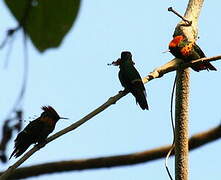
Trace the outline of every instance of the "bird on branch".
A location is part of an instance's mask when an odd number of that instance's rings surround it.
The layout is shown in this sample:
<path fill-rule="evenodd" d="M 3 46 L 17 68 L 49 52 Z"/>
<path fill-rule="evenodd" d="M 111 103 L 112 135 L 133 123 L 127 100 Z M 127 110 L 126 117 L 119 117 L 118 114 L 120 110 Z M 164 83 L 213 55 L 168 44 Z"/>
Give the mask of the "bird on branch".
<path fill-rule="evenodd" d="M 201 49 L 195 42 L 191 42 L 187 40 L 187 38 L 183 35 L 177 35 L 179 36 L 175 36 L 171 42 L 169 44 L 169 49 L 172 54 L 177 58 L 181 59 L 185 62 L 190 62 L 190 61 L 206 57 L 202 50 Z M 193 70 L 198 72 L 202 70 L 211 70 L 216 71 L 217 69 L 209 62 L 201 62 L 203 63 L 193 65 L 191 67 Z"/>
<path fill-rule="evenodd" d="M 20 132 L 17 136 L 15 140 L 14 150 L 11 155 L 9 159 L 13 156 L 17 158 L 25 152 L 31 144 L 35 144 L 38 143 L 39 145 L 44 143 L 49 134 L 54 130 L 56 124 L 59 119 L 68 119 L 66 118 L 60 117 L 56 111 L 50 106 L 43 106 L 42 108 L 43 112 L 42 112 L 41 116 L 36 119 L 32 121 L 25 127 L 23 131 Z"/>
<path fill-rule="evenodd" d="M 123 51 L 121 54 L 121 58 L 111 63 L 114 64 L 112 65 L 119 66 L 120 70 L 118 75 L 119 77 L 119 79 L 123 87 L 127 90 L 132 93 L 136 100 L 136 101 L 144 111 L 149 109 L 146 97 L 146 91 L 141 77 L 139 73 L 134 66 L 135 64 L 132 59 L 132 54 L 128 51 Z"/>

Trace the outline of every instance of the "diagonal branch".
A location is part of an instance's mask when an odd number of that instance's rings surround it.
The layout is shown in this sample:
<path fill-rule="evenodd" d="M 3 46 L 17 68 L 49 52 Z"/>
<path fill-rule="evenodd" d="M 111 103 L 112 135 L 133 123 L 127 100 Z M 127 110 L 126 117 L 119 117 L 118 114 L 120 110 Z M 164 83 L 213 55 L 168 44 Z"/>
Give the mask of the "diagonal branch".
<path fill-rule="evenodd" d="M 143 78 L 143 82 L 146 83 L 147 83 L 153 79 L 159 78 L 168 73 L 179 69 L 184 69 L 188 67 L 190 67 L 194 65 L 199 64 L 203 62 L 209 62 L 216 61 L 221 59 L 221 55 L 217 55 L 219 56 L 208 57 L 195 60 L 192 61 L 187 63 L 182 63 L 184 62 L 180 59 L 175 58 L 164 65 L 155 69 L 154 71 L 150 73 L 145 77 Z"/>
<path fill-rule="evenodd" d="M 125 91 L 121 91 L 116 95 L 112 97 L 111 97 L 103 104 L 78 121 L 60 131 L 53 135 L 48 138 L 45 145 L 59 137 L 77 128 L 81 125 L 83 124 L 113 104 L 114 104 L 120 99 L 129 93 Z M 208 58 L 203 58 L 195 61 L 191 63 L 182 63 L 182 60 L 178 59 L 173 59 L 173 60 L 158 68 L 145 77 L 143 78 L 143 82 L 146 83 L 156 78 L 162 77 L 165 74 L 184 67 L 187 66 L 189 67 L 195 63 L 198 63 L 204 61 L 214 61 L 220 59 L 221 59 L 221 56 L 214 56 L 216 57 Z M 34 147 L 24 154 L 25 155 L 16 162 L 16 163 L 11 166 L 0 176 L 0 180 L 8 179 L 6 178 L 19 166 L 25 161 L 34 153 L 43 147 L 38 146 L 34 146 Z"/>
<path fill-rule="evenodd" d="M 86 170 L 90 169 L 105 168 L 120 166 L 131 165 L 147 162 L 165 157 L 167 153 L 171 147 L 171 145 L 167 145 L 150 150 L 123 155 L 112 156 L 95 158 L 66 161 L 63 161 L 48 163 L 41 164 L 27 167 L 19 168 L 10 176 L 10 179 L 18 179 L 30 177 L 47 174 L 62 172 L 67 171 Z M 193 150 L 201 146 L 221 138 L 221 125 L 215 127 L 203 132 L 193 135 L 189 140 L 189 150 Z M 174 155 L 174 152 L 171 153 Z"/>

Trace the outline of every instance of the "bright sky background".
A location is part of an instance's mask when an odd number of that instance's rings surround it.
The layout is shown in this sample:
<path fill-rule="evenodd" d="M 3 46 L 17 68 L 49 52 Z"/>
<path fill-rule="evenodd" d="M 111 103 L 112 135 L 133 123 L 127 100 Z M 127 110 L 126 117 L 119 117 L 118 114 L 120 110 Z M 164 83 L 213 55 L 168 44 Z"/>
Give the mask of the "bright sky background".
<path fill-rule="evenodd" d="M 24 113 L 25 125 L 27 125 L 30 118 L 41 114 L 41 105 L 52 105 L 63 117 L 70 117 L 69 121 L 59 121 L 54 132 L 58 131 L 72 124 L 103 103 L 111 96 L 115 95 L 122 87 L 118 79 L 118 68 L 106 65 L 119 57 L 122 50 L 131 50 L 137 68 L 143 77 L 155 68 L 162 65 L 173 58 L 171 53 L 161 53 L 168 49 L 168 44 L 171 39 L 175 26 L 180 20 L 166 9 L 171 6 L 179 12 L 183 14 L 187 5 L 187 0 L 178 1 L 166 0 L 161 1 L 103 0 L 83 0 L 78 18 L 72 29 L 68 34 L 59 48 L 49 50 L 42 54 L 38 53 L 29 40 L 29 72 L 27 88 L 24 101 Z M 127 96 L 76 130 L 63 136 L 49 144 L 26 161 L 22 166 L 34 165 L 39 163 L 122 154 L 145 150 L 172 143 L 172 131 L 170 123 L 170 96 L 175 73 L 168 74 L 145 85 L 147 92 L 150 111 L 142 111 L 136 104 L 131 94 Z M 221 74 L 221 62 L 213 62 L 219 72 L 209 72 L 205 71 L 198 73 L 191 71 L 190 118 L 189 123 L 190 135 L 206 130 L 219 124 L 221 119 L 220 105 L 221 107 L 220 97 L 221 87 L 219 78 Z M 131 166 L 104 169 L 79 171 L 34 177 L 29 179 L 38 180 L 47 180 L 74 179 L 83 180 L 94 179 L 116 180 L 120 179 L 135 180 L 153 179 L 162 180 L 168 179 L 164 165 L 164 159 Z M 0 71 L 1 93 L 0 97 L 1 121 L 0 126 L 11 108 L 20 90 L 23 74 L 23 54 L 21 33 L 17 33 L 11 54 L 8 69 L 4 67 L 8 46 L 0 51 Z M 199 38 L 198 43 L 204 51 L 207 56 L 221 55 L 220 37 L 220 22 L 216 20 L 220 15 L 221 1 L 205 1 L 199 23 Z M 219 140 L 215 142 L 202 147 L 190 153 L 190 179 L 206 180 L 211 179 L 220 179 L 220 150 L 221 146 Z M 0 19 L 1 24 L 0 29 L 2 39 L 4 38 L 6 30 L 16 26 L 16 22 L 2 1 L 0 1 L 1 14 Z M 1 171 L 15 162 L 14 157 L 8 164 L 0 167 Z M 169 162 L 170 168 L 173 174 L 174 159 L 172 157 Z M 8 151 L 8 156 L 12 151 L 14 143 L 11 142 Z"/>

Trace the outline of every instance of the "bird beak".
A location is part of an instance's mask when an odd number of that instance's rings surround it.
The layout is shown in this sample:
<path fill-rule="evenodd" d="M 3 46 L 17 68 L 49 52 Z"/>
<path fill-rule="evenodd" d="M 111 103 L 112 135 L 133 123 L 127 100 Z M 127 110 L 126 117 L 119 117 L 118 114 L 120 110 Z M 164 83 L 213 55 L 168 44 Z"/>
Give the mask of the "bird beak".
<path fill-rule="evenodd" d="M 68 119 L 70 118 L 60 117 L 60 119 Z"/>
<path fill-rule="evenodd" d="M 169 48 L 168 50 L 161 52 L 164 53 L 170 52 Z"/>
<path fill-rule="evenodd" d="M 109 66 L 113 65 L 113 61 L 112 63 L 108 63 L 107 65 Z"/>
<path fill-rule="evenodd" d="M 121 59 L 120 58 L 118 59 L 117 60 L 112 62 L 113 63 L 108 64 L 109 66 L 112 65 L 117 66 L 121 64 L 119 63 Z"/>

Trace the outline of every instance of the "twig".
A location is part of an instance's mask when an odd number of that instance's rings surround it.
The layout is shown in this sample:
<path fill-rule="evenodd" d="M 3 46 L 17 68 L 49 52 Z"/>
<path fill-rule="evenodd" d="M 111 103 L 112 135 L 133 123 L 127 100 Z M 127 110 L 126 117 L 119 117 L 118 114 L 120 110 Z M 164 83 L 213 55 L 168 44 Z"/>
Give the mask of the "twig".
<path fill-rule="evenodd" d="M 29 16 L 32 6 L 32 1 L 27 1 L 27 3 L 24 10 L 24 14 L 22 16 L 20 21 L 16 27 L 14 28 L 8 29 L 5 38 L 0 45 L 0 49 L 2 49 L 6 44 L 9 38 L 11 37 L 17 32 L 21 29 L 24 28 L 22 29 L 26 29 L 25 25 L 27 24 L 27 20 Z"/>
<path fill-rule="evenodd" d="M 31 2 L 32 4 L 32 1 L 28 1 L 25 7 L 24 14 L 23 14 L 19 23 L 17 27 L 8 31 L 8 33 L 7 37 L 10 37 L 14 35 L 14 33 L 21 29 L 23 30 L 24 40 L 23 38 L 24 52 L 24 76 L 22 84 L 22 87 L 18 97 L 17 98 L 12 108 L 9 112 L 6 117 L 6 119 L 9 119 L 11 114 L 14 112 L 15 112 L 23 98 L 26 88 L 28 73 L 28 54 L 27 43 L 27 39 L 26 26 L 29 15 L 32 7 Z"/>
<path fill-rule="evenodd" d="M 14 172 L 10 177 L 10 179 L 22 179 L 35 176 L 47 174 L 54 173 L 69 171 L 85 170 L 103 168 L 116 167 L 120 166 L 133 165 L 137 164 L 150 162 L 157 159 L 164 158 L 171 147 L 171 145 L 166 145 L 168 146 L 163 146 L 149 150 L 123 155 L 103 157 L 84 159 L 66 161 L 62 161 L 40 164 L 36 165 L 27 167 L 17 168 Z M 189 149 L 192 150 L 196 149 L 208 143 L 210 143 L 220 138 L 221 138 L 221 127 L 220 125 L 206 131 L 193 135 L 189 140 Z M 172 151 L 172 155 L 174 155 L 174 151 Z M 4 172 L 0 172 L 0 176 L 1 174 Z"/>
<path fill-rule="evenodd" d="M 5 46 L 8 41 L 10 37 L 13 37 L 14 33 L 18 31 L 21 27 L 19 24 L 17 27 L 7 30 L 7 31 L 6 35 L 4 39 L 0 45 L 0 49 L 1 49 Z"/>
<path fill-rule="evenodd" d="M 4 68 L 7 68 L 10 60 L 10 56 L 12 52 L 14 42 L 13 44 L 14 39 L 15 41 L 15 36 L 16 35 L 12 36 L 11 37 L 9 40 L 8 45 L 9 43 L 8 48 L 6 54 L 6 56 L 4 64 Z"/>
<path fill-rule="evenodd" d="M 168 11 L 174 12 L 173 13 L 179 17 L 185 22 L 187 26 L 191 26 L 192 22 L 192 21 L 187 20 L 186 18 L 181 15 L 171 7 L 170 8 L 169 6 Z"/>
<path fill-rule="evenodd" d="M 108 101 L 103 104 L 99 107 L 75 123 L 51 136 L 47 139 L 46 144 L 67 133 L 77 128 L 81 125 L 107 108 L 111 105 L 114 104 L 120 99 L 129 93 L 125 91 L 121 91 L 116 95 L 114 96 L 109 98 Z M 175 59 L 158 68 L 145 77 L 143 78 L 143 82 L 146 83 L 156 78 L 162 77 L 163 75 L 167 73 L 175 70 L 179 68 L 183 68 L 183 67 L 187 66 L 182 63 L 182 60 L 178 59 Z M 0 180 L 6 179 L 13 171 L 15 169 L 19 166 L 26 160 L 34 153 L 40 149 L 42 147 L 36 146 L 35 146 L 30 150 L 20 159 L 13 165 L 6 170 L 4 174 L 0 177 Z M 220 59 L 221 59 L 221 56 L 214 56 L 216 57 L 209 58 L 205 58 L 193 61 L 196 63 L 202 62 L 202 60 L 205 61 L 214 61 Z M 192 63 L 184 63 L 189 65 L 188 66 L 188 67 L 194 64 Z"/>

